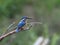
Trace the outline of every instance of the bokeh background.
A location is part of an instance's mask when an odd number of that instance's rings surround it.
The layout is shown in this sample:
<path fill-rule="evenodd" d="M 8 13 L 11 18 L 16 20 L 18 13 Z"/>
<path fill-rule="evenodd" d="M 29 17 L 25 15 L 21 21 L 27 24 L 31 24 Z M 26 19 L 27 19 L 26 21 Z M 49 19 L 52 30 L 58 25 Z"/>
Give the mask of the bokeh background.
<path fill-rule="evenodd" d="M 33 21 L 42 22 L 42 24 L 35 24 L 31 29 L 27 31 L 23 31 L 12 35 L 7 37 L 3 40 L 0 42 L 0 45 L 33 45 L 35 42 L 37 38 L 42 36 L 46 38 L 50 38 L 48 39 L 50 40 L 48 45 L 60 45 L 60 0 L 0 0 L 0 35 L 1 35 L 5 32 L 7 28 L 11 23 L 15 21 L 16 22 L 21 19 L 22 16 L 28 16 L 33 18 L 33 19 L 29 21 Z"/>

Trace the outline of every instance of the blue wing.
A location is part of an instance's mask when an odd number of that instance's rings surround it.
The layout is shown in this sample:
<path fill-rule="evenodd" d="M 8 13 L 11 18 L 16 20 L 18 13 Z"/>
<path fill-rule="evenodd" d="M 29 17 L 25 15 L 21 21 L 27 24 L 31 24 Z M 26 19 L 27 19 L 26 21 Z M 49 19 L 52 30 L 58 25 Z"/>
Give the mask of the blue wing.
<path fill-rule="evenodd" d="M 27 23 L 23 22 L 19 22 L 18 27 L 18 29 L 22 27 Z"/>
<path fill-rule="evenodd" d="M 24 21 L 20 21 L 18 24 L 16 31 L 17 32 L 19 32 L 19 29 L 23 27 L 26 23 Z"/>

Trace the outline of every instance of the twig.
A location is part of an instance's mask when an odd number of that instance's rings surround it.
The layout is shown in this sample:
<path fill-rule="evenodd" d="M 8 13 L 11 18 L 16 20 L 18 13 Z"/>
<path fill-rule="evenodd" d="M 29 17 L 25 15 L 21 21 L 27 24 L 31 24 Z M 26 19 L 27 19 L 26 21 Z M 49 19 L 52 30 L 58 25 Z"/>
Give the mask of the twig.
<path fill-rule="evenodd" d="M 13 34 L 16 33 L 16 30 L 14 30 L 12 31 L 7 33 L 1 36 L 0 35 L 0 40 L 1 42 L 4 38 Z M 21 31 L 28 30 L 33 26 L 31 25 L 25 29 L 20 29 L 19 33 Z"/>
<path fill-rule="evenodd" d="M 16 33 L 16 30 L 14 30 L 12 31 L 7 33 L 1 36 L 0 37 L 0 41 L 6 37 L 15 33 Z"/>

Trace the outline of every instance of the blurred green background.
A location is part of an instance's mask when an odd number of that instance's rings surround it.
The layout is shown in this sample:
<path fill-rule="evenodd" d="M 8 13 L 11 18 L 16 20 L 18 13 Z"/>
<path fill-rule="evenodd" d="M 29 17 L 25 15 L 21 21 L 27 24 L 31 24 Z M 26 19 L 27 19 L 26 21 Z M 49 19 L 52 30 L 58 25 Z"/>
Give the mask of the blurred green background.
<path fill-rule="evenodd" d="M 50 41 L 49 45 L 60 45 L 60 0 L 0 0 L 0 35 L 5 32 L 7 28 L 12 22 L 20 20 L 22 16 L 28 16 L 33 18 L 32 22 L 33 21 L 42 22 L 42 24 L 38 25 L 40 24 L 35 24 L 31 29 L 27 31 L 23 31 L 16 34 L 14 34 L 5 38 L 4 40 L 0 42 L 0 45 L 33 45 L 37 38 L 41 36 L 46 37 L 44 38 L 48 37 L 50 40 Z"/>

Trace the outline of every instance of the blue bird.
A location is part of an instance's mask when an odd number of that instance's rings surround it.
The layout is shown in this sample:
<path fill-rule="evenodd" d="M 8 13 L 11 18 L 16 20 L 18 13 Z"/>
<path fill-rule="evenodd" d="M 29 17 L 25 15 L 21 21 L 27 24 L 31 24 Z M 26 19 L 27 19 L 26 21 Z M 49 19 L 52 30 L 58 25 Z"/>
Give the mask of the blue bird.
<path fill-rule="evenodd" d="M 23 27 L 26 23 L 27 18 L 28 19 L 33 19 L 26 16 L 25 16 L 23 17 L 22 17 L 20 22 L 18 23 L 17 27 L 16 32 L 19 32 L 19 29 Z"/>

